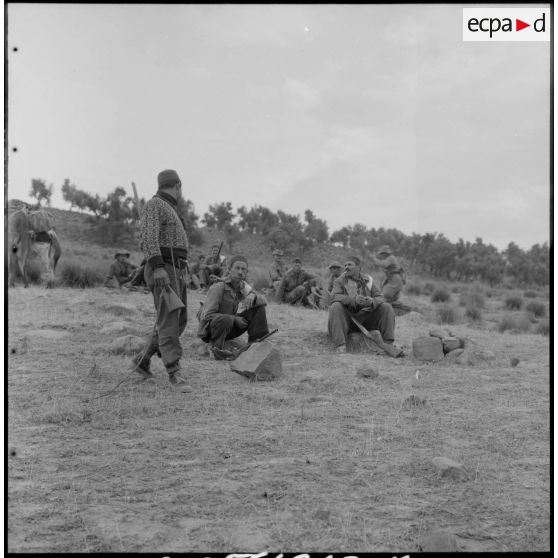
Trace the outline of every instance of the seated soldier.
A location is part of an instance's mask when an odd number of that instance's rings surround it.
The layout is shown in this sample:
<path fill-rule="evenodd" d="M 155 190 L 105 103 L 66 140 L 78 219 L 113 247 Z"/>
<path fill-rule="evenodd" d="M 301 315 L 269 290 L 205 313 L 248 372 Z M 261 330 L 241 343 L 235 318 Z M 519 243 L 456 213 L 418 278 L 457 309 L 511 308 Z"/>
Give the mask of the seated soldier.
<path fill-rule="evenodd" d="M 226 340 L 233 339 L 247 332 L 249 343 L 258 340 L 269 332 L 265 308 L 267 303 L 264 297 L 252 290 L 245 280 L 248 269 L 248 263 L 245 257 L 238 255 L 230 258 L 228 274 L 221 280 L 210 286 L 203 309 L 199 317 L 200 321 L 197 334 L 204 342 L 209 343 L 210 349 L 217 358 L 217 353 L 213 349 L 222 350 Z"/>
<path fill-rule="evenodd" d="M 207 267 L 206 269 L 207 277 L 207 284 L 208 286 L 213 283 L 219 278 L 223 277 L 226 273 L 226 258 L 220 254 L 221 245 L 215 244 L 212 248 L 211 254 L 207 258 L 205 263 Z"/>
<path fill-rule="evenodd" d="M 302 262 L 300 258 L 293 259 L 293 266 L 285 275 L 281 281 L 277 294 L 278 301 L 295 305 L 300 304 L 317 308 L 314 291 L 313 293 L 312 288 L 317 286 L 318 278 L 302 269 Z"/>
<path fill-rule="evenodd" d="M 199 289 L 205 289 L 208 283 L 208 279 L 206 271 L 207 269 L 205 262 L 206 257 L 201 253 L 196 261 L 189 266 L 190 284 L 190 288 Z"/>
<path fill-rule="evenodd" d="M 112 263 L 104 283 L 104 287 L 115 287 L 113 279 L 116 279 L 117 286 L 131 288 L 130 282 L 133 272 L 138 267 L 128 262 L 130 254 L 124 250 L 117 250 L 115 257 L 116 261 Z"/>
<path fill-rule="evenodd" d="M 334 281 L 341 275 L 342 271 L 342 264 L 336 261 L 332 261 L 328 268 L 330 275 L 328 281 L 326 292 L 331 293 L 333 286 Z"/>
<path fill-rule="evenodd" d="M 269 272 L 270 282 L 269 287 L 274 289 L 274 292 L 277 294 L 281 281 L 284 276 L 286 271 L 284 263 L 282 259 L 283 255 L 283 251 L 277 249 L 272 252 L 273 261 L 269 267 Z"/>
<path fill-rule="evenodd" d="M 393 309 L 390 304 L 385 301 L 379 289 L 369 281 L 369 277 L 361 273 L 361 260 L 356 256 L 349 256 L 344 265 L 344 271 L 334 282 L 330 300 L 328 324 L 328 333 L 336 348 L 336 352 L 345 353 L 349 332 L 360 331 L 356 325 L 352 322 L 351 317 L 355 318 L 368 330 L 378 330 L 386 344 L 393 344 L 394 340 L 395 316 Z"/>

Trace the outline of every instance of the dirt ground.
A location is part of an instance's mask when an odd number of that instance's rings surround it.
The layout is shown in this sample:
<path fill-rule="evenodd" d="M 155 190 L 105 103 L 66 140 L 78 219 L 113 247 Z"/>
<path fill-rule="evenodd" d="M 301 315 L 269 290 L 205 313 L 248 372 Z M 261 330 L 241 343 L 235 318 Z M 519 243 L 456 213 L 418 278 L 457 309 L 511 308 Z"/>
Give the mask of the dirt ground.
<path fill-rule="evenodd" d="M 446 331 L 465 337 L 476 364 L 421 363 L 412 356 L 411 340 L 436 326 L 416 311 L 397 319 L 396 340 L 408 353 L 402 360 L 370 354 L 335 355 L 327 342 L 327 312 L 269 303 L 268 320 L 279 332 L 271 339 L 283 355 L 283 377 L 277 381 L 252 383 L 230 371 L 229 364 L 195 354 L 196 309 L 201 296 L 190 292 L 189 323 L 183 337 L 185 374 L 195 391 L 190 394 L 175 393 L 167 381 L 161 361 L 154 359 L 155 383 L 140 383 L 127 369 L 129 358 L 106 350 L 122 334 L 104 330 L 109 323 L 124 322 L 126 331 L 143 335 L 152 327 L 154 316 L 151 295 L 98 289 L 82 290 L 16 287 L 8 292 L 8 550 L 12 552 L 175 552 L 292 551 L 365 552 L 416 551 L 419 538 L 429 530 L 444 529 L 456 534 L 460 551 L 548 551 L 550 547 L 549 337 L 495 332 L 492 324 L 443 326 Z M 459 481 L 440 476 L 431 461 L 436 455 L 450 458 L 464 465 L 469 479 Z M 356 376 L 360 367 L 370 365 L 380 373 L 374 380 Z M 136 310 L 106 311 L 109 303 L 131 304 Z M 427 403 L 408 407 L 404 402 L 412 393 Z M 520 359 L 517 367 L 509 364 L 512 357 Z M 495 309 L 502 301 L 490 300 Z"/>

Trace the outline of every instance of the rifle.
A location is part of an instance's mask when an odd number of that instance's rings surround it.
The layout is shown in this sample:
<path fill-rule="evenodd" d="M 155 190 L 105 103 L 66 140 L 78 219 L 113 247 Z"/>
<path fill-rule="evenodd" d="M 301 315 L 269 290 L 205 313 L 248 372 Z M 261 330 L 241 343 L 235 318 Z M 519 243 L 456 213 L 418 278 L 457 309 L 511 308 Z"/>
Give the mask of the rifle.
<path fill-rule="evenodd" d="M 403 355 L 403 350 L 395 347 L 394 346 L 384 342 L 379 331 L 370 332 L 355 318 L 351 316 L 351 319 L 364 335 L 368 339 L 372 342 L 374 346 L 384 351 L 390 356 L 395 358 Z"/>
<path fill-rule="evenodd" d="M 278 329 L 274 329 L 263 336 L 254 341 L 249 343 L 241 348 L 237 349 L 231 351 L 214 347 L 211 349 L 217 361 L 218 360 L 227 360 L 231 361 L 236 359 L 239 355 L 247 350 L 255 343 L 259 343 L 267 339 L 278 331 Z"/>

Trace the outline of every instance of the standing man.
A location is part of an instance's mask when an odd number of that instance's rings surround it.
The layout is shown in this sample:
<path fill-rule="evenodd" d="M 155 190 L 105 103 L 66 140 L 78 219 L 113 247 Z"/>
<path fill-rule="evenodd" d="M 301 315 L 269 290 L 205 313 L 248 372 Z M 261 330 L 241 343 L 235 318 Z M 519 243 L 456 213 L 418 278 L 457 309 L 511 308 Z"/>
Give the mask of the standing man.
<path fill-rule="evenodd" d="M 385 343 L 393 344 L 394 340 L 395 316 L 393 309 L 390 304 L 386 303 L 380 291 L 373 283 L 369 286 L 369 278 L 361 273 L 361 260 L 356 256 L 348 256 L 344 266 L 344 272 L 334 282 L 331 294 L 331 304 L 329 309 L 328 328 L 328 333 L 336 348 L 336 352 L 345 353 L 348 336 L 351 331 L 360 331 L 350 318 L 355 317 L 367 330 L 379 330 Z"/>
<path fill-rule="evenodd" d="M 291 304 L 300 304 L 307 306 L 317 307 L 311 287 L 315 287 L 317 283 L 317 277 L 309 273 L 302 269 L 302 262 L 300 258 L 293 259 L 293 266 L 284 276 L 277 291 L 277 297 L 280 302 L 285 302 Z"/>
<path fill-rule="evenodd" d="M 269 267 L 270 285 L 270 289 L 272 287 L 277 295 L 281 281 L 284 276 L 286 271 L 284 263 L 282 259 L 283 255 L 283 251 L 276 249 L 272 253 L 273 261 Z"/>
<path fill-rule="evenodd" d="M 132 285 L 127 285 L 131 279 L 132 272 L 138 267 L 129 262 L 130 254 L 124 250 L 120 249 L 116 251 L 115 256 L 116 261 L 111 264 L 109 271 L 105 280 L 104 286 L 108 287 L 112 287 L 113 283 L 113 278 L 115 279 L 119 287 Z"/>
<path fill-rule="evenodd" d="M 230 258 L 228 274 L 223 280 L 215 283 L 209 288 L 204 308 L 200 317 L 198 336 L 205 342 L 210 344 L 210 349 L 222 350 L 226 340 L 235 338 L 247 331 L 249 343 L 255 341 L 268 333 L 268 327 L 265 309 L 266 301 L 264 297 L 254 292 L 245 281 L 248 270 L 248 262 L 244 256 L 237 255 Z"/>
<path fill-rule="evenodd" d="M 405 282 L 405 273 L 403 268 L 397 257 L 395 257 L 392 250 L 387 244 L 379 248 L 377 254 L 372 256 L 373 262 L 384 270 L 385 276 L 381 286 L 384 299 L 392 305 L 397 315 L 402 315 L 410 311 L 411 307 L 405 304 L 400 301 L 400 295 Z"/>
<path fill-rule="evenodd" d="M 134 359 L 134 370 L 146 379 L 152 377 L 150 369 L 150 359 L 156 353 L 162 358 L 170 383 L 183 391 L 187 391 L 184 378 L 179 374 L 182 349 L 179 339 L 185 328 L 187 321 L 187 294 L 186 277 L 188 242 L 183 221 L 177 210 L 177 202 L 182 195 L 180 178 L 175 170 L 163 170 L 158 175 L 158 189 L 155 195 L 146 203 L 141 216 L 141 247 L 146 260 L 144 275 L 146 283 L 153 295 L 157 316 L 155 326 L 145 347 Z"/>

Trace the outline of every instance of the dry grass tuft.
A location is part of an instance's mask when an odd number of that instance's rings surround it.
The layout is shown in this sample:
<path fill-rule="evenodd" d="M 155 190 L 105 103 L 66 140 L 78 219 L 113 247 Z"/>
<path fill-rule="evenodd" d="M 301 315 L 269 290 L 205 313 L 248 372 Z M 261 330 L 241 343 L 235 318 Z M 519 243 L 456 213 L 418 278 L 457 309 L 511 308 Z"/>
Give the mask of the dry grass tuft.
<path fill-rule="evenodd" d="M 442 288 L 438 288 L 432 293 L 430 298 L 432 302 L 448 302 L 451 298 L 450 292 L 448 291 L 446 287 L 440 287 Z"/>
<path fill-rule="evenodd" d="M 525 314 L 520 314 L 518 315 L 505 315 L 501 320 L 498 325 L 498 332 L 510 331 L 512 333 L 523 333 L 528 332 L 531 326 L 531 322 Z"/>
<path fill-rule="evenodd" d="M 532 313 L 536 317 L 544 317 L 546 314 L 546 305 L 539 301 L 531 301 L 525 305 L 525 310 Z"/>
<path fill-rule="evenodd" d="M 436 310 L 436 314 L 438 319 L 441 324 L 456 324 L 461 321 L 461 317 L 458 307 L 448 304 L 444 304 L 439 306 Z"/>
<path fill-rule="evenodd" d="M 523 305 L 523 298 L 519 295 L 510 295 L 505 298 L 504 304 L 504 308 L 508 310 L 520 310 Z"/>
<path fill-rule="evenodd" d="M 103 281 L 104 277 L 102 273 L 98 271 L 98 268 L 74 262 L 65 262 L 61 267 L 59 274 L 61 285 L 72 288 L 89 288 L 99 286 Z"/>

